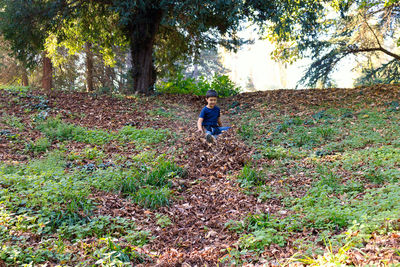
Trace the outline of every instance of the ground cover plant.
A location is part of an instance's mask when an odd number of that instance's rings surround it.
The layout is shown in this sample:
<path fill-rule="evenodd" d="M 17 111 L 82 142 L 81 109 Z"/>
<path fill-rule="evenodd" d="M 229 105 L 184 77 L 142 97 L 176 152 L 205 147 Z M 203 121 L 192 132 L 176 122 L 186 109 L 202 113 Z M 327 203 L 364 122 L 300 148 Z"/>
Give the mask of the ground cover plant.
<path fill-rule="evenodd" d="M 397 235 L 399 230 L 398 222 L 400 218 L 398 202 L 399 162 L 400 148 L 398 143 L 400 115 L 397 109 L 390 108 L 395 101 L 374 101 L 370 99 L 364 103 L 353 104 L 354 99 L 348 99 L 335 104 L 322 107 L 315 107 L 287 112 L 278 116 L 279 110 L 270 108 L 263 104 L 259 104 L 252 110 L 243 114 L 239 127 L 239 135 L 250 145 L 256 148 L 255 160 L 273 160 L 274 164 L 268 161 L 264 165 L 264 171 L 267 175 L 265 185 L 254 185 L 247 193 L 257 195 L 260 201 L 280 201 L 283 206 L 278 214 L 253 214 L 239 221 L 229 221 L 226 226 L 232 231 L 241 233 L 237 250 L 230 250 L 225 260 L 232 263 L 240 263 L 258 261 L 265 259 L 271 260 L 272 255 L 265 252 L 273 244 L 284 247 L 292 242 L 298 249 L 297 253 L 285 263 L 292 263 L 298 261 L 309 264 L 328 264 L 329 260 L 335 264 L 363 263 L 354 259 L 354 251 L 364 248 L 374 235 Z M 251 178 L 260 169 L 249 170 L 246 165 L 241 172 Z M 392 255 L 399 256 L 397 248 L 388 249 Z M 239 175 L 238 183 L 243 185 L 243 178 Z M 320 247 L 322 240 L 326 246 L 326 249 Z"/>
<path fill-rule="evenodd" d="M 38 123 L 37 128 L 45 134 L 49 139 L 62 141 L 67 140 L 72 140 L 89 144 L 101 145 L 116 140 L 122 142 L 135 142 L 139 145 L 155 144 L 165 140 L 169 135 L 169 130 L 157 130 L 149 128 L 143 129 L 137 129 L 132 126 L 124 126 L 116 133 L 111 133 L 107 131 L 98 129 L 86 129 L 83 127 L 64 122 L 57 118 L 47 118 L 47 119 Z"/>
<path fill-rule="evenodd" d="M 100 168 L 93 170 L 84 168 L 66 172 L 65 167 L 67 162 L 62 151 L 55 150 L 51 152 L 43 159 L 35 160 L 28 164 L 2 165 L 0 174 L 2 213 L 2 250 L 1 259 L 8 264 L 18 264 L 39 263 L 45 261 L 61 261 L 65 259 L 77 263 L 81 261 L 80 257 L 75 257 L 70 253 L 53 253 L 51 247 L 34 247 L 27 253 L 28 246 L 27 239 L 46 240 L 51 243 L 53 233 L 57 235 L 61 242 L 68 240 L 74 245 L 89 237 L 95 237 L 99 242 L 104 238 L 122 238 L 134 246 L 144 245 L 150 237 L 150 233 L 137 231 L 134 221 L 124 218 L 105 216 L 95 216 L 96 201 L 90 198 L 90 191 L 96 188 L 108 191 L 118 191 L 131 198 L 141 206 L 152 208 L 169 205 L 172 193 L 169 187 L 169 180 L 177 176 L 183 176 L 183 168 L 177 166 L 161 156 L 154 162 L 140 162 L 140 167 L 133 164 L 127 168 L 109 167 L 105 169 Z M 115 258 L 123 262 L 135 262 L 142 257 L 128 246 L 123 248 L 133 251 Z M 93 250 L 91 257 L 95 255 L 97 250 Z M 113 245 L 119 247 L 119 242 Z M 105 257 L 102 253 L 99 257 Z"/>
<path fill-rule="evenodd" d="M 161 95 L 145 98 L 119 96 L 115 97 L 61 92 L 46 96 L 41 92 L 27 88 L 5 87 L 0 90 L 0 159 L 0 264 L 14 266 L 43 264 L 97 266 L 206 264 L 210 265 L 253 264 L 280 265 L 359 265 L 398 264 L 400 260 L 400 224 L 399 188 L 400 166 L 400 112 L 397 105 L 400 88 L 393 86 L 350 89 L 308 90 L 284 90 L 241 94 L 220 100 L 224 125 L 233 125 L 233 129 L 219 138 L 217 144 L 210 145 L 196 133 L 194 125 L 199 111 L 204 105 L 201 98 L 178 95 Z"/>

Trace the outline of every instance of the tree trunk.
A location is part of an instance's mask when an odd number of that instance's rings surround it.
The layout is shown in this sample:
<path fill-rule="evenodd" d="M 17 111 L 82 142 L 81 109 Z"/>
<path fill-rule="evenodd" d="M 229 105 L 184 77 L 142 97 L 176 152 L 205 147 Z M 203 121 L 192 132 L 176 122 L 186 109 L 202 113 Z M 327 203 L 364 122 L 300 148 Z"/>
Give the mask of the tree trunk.
<path fill-rule="evenodd" d="M 47 57 L 47 53 L 45 51 L 43 54 L 43 68 L 42 85 L 43 89 L 48 93 L 50 93 L 53 85 L 52 84 L 52 64 L 50 58 Z"/>
<path fill-rule="evenodd" d="M 156 81 L 157 72 L 154 66 L 153 53 L 155 38 L 162 18 L 163 12 L 160 10 L 156 10 L 148 10 L 143 14 L 141 14 L 143 18 L 142 22 L 133 25 L 130 30 L 130 35 L 132 62 L 133 93 L 139 94 L 150 95 L 154 90 L 154 85 Z"/>
<path fill-rule="evenodd" d="M 29 83 L 27 71 L 25 67 L 23 65 L 22 68 L 22 86 L 29 86 Z"/>
<path fill-rule="evenodd" d="M 106 86 L 107 88 L 108 86 L 110 94 L 112 92 L 114 88 L 113 77 L 113 70 L 110 66 L 106 65 L 105 66 L 105 76 Z"/>
<path fill-rule="evenodd" d="M 92 92 L 94 91 L 93 78 L 93 54 L 91 49 L 92 47 L 91 43 L 86 43 L 85 49 L 86 51 L 86 92 Z"/>

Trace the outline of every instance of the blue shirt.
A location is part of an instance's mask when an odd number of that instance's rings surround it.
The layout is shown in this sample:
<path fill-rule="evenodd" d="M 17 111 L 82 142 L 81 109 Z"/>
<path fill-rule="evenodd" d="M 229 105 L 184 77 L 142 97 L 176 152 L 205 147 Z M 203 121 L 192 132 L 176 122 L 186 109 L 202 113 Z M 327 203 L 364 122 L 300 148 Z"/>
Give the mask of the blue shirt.
<path fill-rule="evenodd" d="M 203 118 L 203 122 L 202 125 L 205 126 L 218 126 L 218 119 L 220 116 L 220 108 L 216 106 L 215 105 L 213 109 L 211 109 L 206 106 L 201 110 L 199 117 L 199 118 Z"/>

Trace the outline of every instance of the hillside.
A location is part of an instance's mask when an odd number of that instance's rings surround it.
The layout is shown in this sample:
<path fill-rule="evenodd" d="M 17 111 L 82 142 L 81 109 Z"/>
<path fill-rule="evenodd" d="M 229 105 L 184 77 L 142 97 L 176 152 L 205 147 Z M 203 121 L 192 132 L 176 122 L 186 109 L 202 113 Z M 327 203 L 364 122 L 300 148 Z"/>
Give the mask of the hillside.
<path fill-rule="evenodd" d="M 6 87 L 0 90 L 0 245 L 0 266 L 19 266 L 26 264 L 118 266 L 143 265 L 176 266 L 249 264 L 284 265 L 321 265 L 336 264 L 355 265 L 400 263 L 400 86 L 380 85 L 353 89 L 281 90 L 241 94 L 234 97 L 219 99 L 224 124 L 234 128 L 219 138 L 216 144 L 208 144 L 196 131 L 196 117 L 205 103 L 203 97 L 175 95 L 140 97 L 109 96 L 81 93 L 54 92 L 52 96 L 24 88 Z"/>

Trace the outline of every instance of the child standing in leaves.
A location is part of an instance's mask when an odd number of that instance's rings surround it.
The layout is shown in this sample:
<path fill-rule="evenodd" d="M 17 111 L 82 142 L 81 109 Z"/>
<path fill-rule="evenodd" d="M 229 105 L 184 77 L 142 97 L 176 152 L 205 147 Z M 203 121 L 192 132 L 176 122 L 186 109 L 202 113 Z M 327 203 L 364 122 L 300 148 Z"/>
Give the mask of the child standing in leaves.
<path fill-rule="evenodd" d="M 198 131 L 202 133 L 202 134 L 206 134 L 206 140 L 211 143 L 215 140 L 217 135 L 221 134 L 223 130 L 224 131 L 230 129 L 230 127 L 222 127 L 222 123 L 220 117 L 220 107 L 216 106 L 218 94 L 215 90 L 207 90 L 206 97 L 207 105 L 201 110 L 197 124 L 198 128 Z"/>

